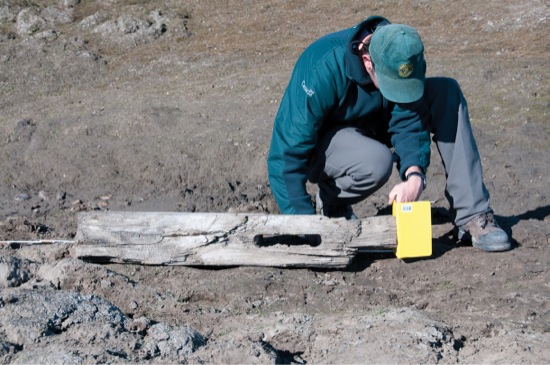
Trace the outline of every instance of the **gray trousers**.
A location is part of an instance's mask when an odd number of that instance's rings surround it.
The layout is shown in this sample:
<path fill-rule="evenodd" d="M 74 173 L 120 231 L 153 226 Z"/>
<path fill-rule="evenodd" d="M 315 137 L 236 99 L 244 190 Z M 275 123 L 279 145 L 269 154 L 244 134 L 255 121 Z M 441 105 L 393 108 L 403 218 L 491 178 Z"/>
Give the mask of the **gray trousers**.
<path fill-rule="evenodd" d="M 449 201 L 456 226 L 464 224 L 476 215 L 490 211 L 489 203 L 489 194 L 483 182 L 481 161 L 471 128 L 466 101 L 458 84 L 455 80 L 447 78 L 427 78 L 424 96 L 431 110 L 429 128 L 442 160 L 446 175 L 446 184 L 445 195 Z M 309 180 L 318 184 L 321 197 L 325 203 L 355 204 L 372 194 L 384 185 L 391 175 L 394 159 L 391 150 L 384 144 L 366 135 L 362 130 L 352 127 L 330 129 L 320 140 L 311 163 Z"/>

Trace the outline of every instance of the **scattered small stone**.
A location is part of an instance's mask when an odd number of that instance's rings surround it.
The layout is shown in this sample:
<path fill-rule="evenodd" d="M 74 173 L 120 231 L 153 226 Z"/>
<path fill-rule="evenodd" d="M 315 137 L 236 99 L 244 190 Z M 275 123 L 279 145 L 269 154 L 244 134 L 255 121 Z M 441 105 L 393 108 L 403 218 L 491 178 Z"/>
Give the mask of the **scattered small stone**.
<path fill-rule="evenodd" d="M 63 5 L 66 7 L 73 7 L 79 4 L 80 2 L 80 0 L 63 0 Z"/>
<path fill-rule="evenodd" d="M 106 201 L 100 201 L 96 203 L 97 206 L 101 208 L 107 207 L 110 204 Z"/>
<path fill-rule="evenodd" d="M 66 192 L 64 191 L 58 191 L 56 195 L 56 199 L 59 201 L 65 200 L 66 196 Z"/>
<path fill-rule="evenodd" d="M 57 39 L 59 35 L 56 31 L 52 30 L 47 30 L 45 31 L 39 32 L 34 35 L 34 38 L 45 41 L 53 41 Z"/>
<path fill-rule="evenodd" d="M 50 229 L 49 227 L 43 224 L 37 224 L 32 226 L 34 232 L 38 233 L 39 234 L 43 234 L 49 231 Z"/>
<path fill-rule="evenodd" d="M 31 198 L 30 194 L 26 193 L 20 193 L 22 194 L 18 194 L 15 198 L 16 201 L 21 201 L 30 200 Z"/>
<path fill-rule="evenodd" d="M 147 318 L 145 317 L 141 317 L 137 319 L 136 319 L 129 324 L 128 329 L 133 332 L 143 332 L 147 330 L 151 325 L 151 321 Z"/>
<path fill-rule="evenodd" d="M 252 302 L 251 301 L 250 306 L 252 308 L 258 308 L 263 304 L 261 300 L 257 300 Z"/>
<path fill-rule="evenodd" d="M 47 192 L 45 192 L 41 190 L 38 194 L 38 197 L 43 200 L 48 202 L 49 198 L 46 193 Z"/>

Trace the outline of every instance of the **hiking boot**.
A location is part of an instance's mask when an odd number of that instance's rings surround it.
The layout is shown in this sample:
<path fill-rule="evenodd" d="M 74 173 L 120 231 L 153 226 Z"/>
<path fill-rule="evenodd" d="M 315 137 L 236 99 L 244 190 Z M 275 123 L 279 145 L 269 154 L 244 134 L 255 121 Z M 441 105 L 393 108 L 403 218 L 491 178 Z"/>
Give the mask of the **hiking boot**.
<path fill-rule="evenodd" d="M 479 249 L 490 252 L 511 250 L 511 243 L 507 234 L 499 226 L 492 213 L 488 212 L 489 213 L 483 213 L 476 216 L 468 222 L 458 228 L 458 240 L 471 240 L 473 246 Z"/>
<path fill-rule="evenodd" d="M 324 204 L 320 197 L 320 193 L 317 191 L 316 198 L 316 208 L 317 212 L 327 217 L 332 218 L 344 218 L 348 220 L 357 220 L 357 217 L 352 210 L 351 205 L 341 204 Z"/>

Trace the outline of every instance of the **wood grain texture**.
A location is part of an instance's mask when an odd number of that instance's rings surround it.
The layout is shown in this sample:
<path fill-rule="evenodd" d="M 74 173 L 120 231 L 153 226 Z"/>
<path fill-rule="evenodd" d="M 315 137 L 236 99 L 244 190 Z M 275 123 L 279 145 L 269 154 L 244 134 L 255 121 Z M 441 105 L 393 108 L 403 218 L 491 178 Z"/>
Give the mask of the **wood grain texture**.
<path fill-rule="evenodd" d="M 395 249 L 395 222 L 392 216 L 373 217 L 361 220 L 330 219 L 320 215 L 280 215 L 233 213 L 183 213 L 161 212 L 87 212 L 79 214 L 76 243 L 70 250 L 74 257 L 90 261 L 145 264 L 151 265 L 222 266 L 256 266 L 342 268 L 349 264 L 359 249 L 364 250 Z"/>

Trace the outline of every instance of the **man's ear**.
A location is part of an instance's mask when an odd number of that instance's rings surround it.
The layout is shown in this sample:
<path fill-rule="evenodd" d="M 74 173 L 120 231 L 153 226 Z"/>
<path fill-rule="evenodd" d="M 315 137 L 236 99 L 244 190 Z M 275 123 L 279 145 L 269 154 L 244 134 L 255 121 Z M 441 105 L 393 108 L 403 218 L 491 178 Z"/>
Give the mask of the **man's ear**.
<path fill-rule="evenodd" d="M 369 53 L 363 53 L 361 56 L 362 60 L 367 71 L 369 71 L 373 68 L 372 66 L 372 62 L 371 57 Z"/>

